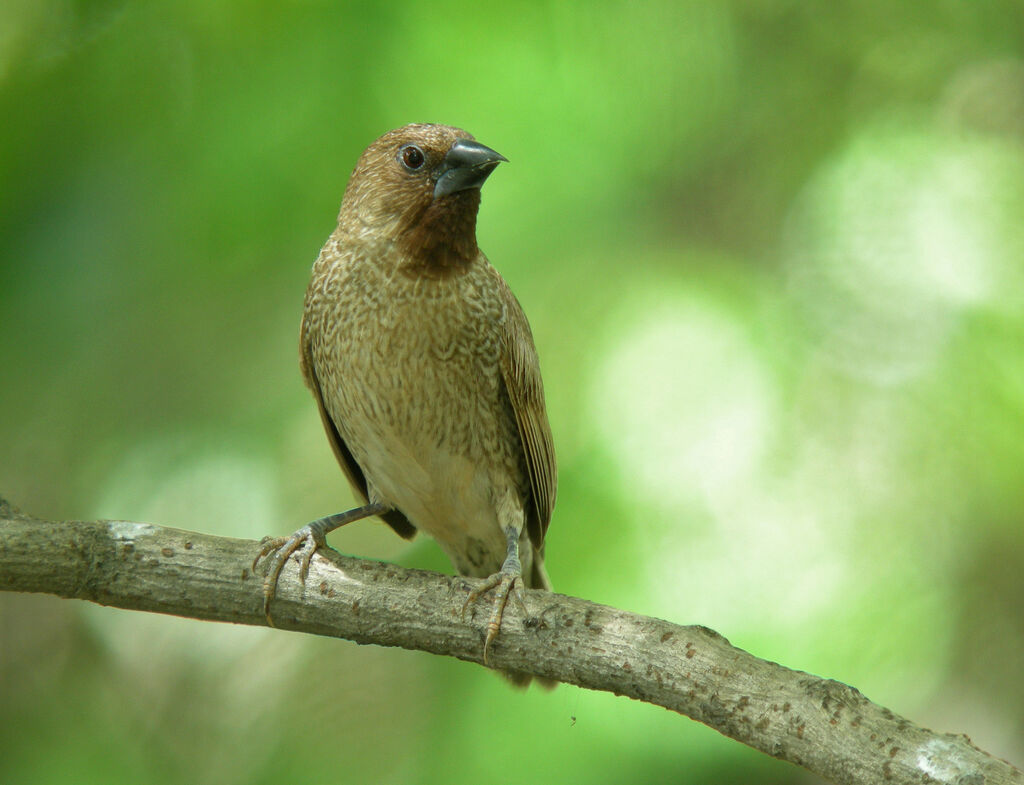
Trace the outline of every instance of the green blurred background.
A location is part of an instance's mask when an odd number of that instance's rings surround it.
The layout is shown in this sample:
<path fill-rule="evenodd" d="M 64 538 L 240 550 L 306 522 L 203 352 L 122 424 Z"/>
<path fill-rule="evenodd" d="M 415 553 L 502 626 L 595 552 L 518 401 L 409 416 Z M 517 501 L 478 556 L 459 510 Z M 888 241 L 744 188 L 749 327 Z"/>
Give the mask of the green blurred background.
<path fill-rule="evenodd" d="M 387 129 L 417 120 L 460 125 L 509 158 L 485 186 L 479 240 L 524 304 L 540 351 L 560 466 L 559 497 L 546 552 L 557 590 L 683 623 L 704 623 L 757 655 L 853 684 L 874 700 L 936 730 L 968 733 L 979 746 L 1021 765 L 1024 755 L 1024 12 L 1020 2 L 731 2 L 412 4 L 4 0 L 0 23 L 0 495 L 40 517 L 124 518 L 249 538 L 283 532 L 352 503 L 297 368 L 297 328 L 309 267 L 332 227 L 346 179 L 363 147 Z M 300 635 L 123 612 L 40 596 L 0 596 L 0 783 L 548 782 L 807 783 L 818 780 L 661 709 L 570 687 L 519 693 L 476 665 Z M 340 551 L 450 571 L 433 542 L 404 543 L 375 521 L 331 536 Z"/>

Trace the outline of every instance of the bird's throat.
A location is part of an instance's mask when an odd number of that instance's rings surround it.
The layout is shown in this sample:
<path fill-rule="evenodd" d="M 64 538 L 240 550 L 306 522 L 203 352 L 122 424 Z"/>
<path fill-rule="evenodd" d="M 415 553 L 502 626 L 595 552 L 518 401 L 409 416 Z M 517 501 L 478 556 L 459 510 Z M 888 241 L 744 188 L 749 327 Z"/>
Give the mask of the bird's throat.
<path fill-rule="evenodd" d="M 465 272 L 477 257 L 478 251 L 475 229 L 480 200 L 480 190 L 468 189 L 435 200 L 411 219 L 399 242 L 404 255 L 408 261 L 402 268 L 407 274 L 417 277 L 444 278 Z"/>

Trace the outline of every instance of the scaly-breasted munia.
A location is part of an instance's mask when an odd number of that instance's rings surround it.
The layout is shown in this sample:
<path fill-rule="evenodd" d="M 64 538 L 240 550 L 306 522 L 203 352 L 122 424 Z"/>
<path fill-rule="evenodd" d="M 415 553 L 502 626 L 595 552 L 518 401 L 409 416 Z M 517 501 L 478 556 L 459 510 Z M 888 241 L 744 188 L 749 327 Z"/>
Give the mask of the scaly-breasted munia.
<path fill-rule="evenodd" d="M 422 529 L 439 543 L 461 575 L 486 579 L 470 593 L 467 604 L 492 588 L 498 591 L 484 644 L 485 661 L 510 593 L 518 597 L 518 586 L 551 589 L 543 564 L 544 539 L 556 497 L 556 463 L 537 356 L 527 319 L 508 286 L 477 246 L 476 223 L 482 184 L 504 158 L 457 127 L 415 123 L 386 133 L 366 149 L 350 177 L 335 229 L 317 258 L 306 294 L 300 334 L 301 370 L 316 400 L 332 449 L 363 507 L 313 522 L 289 537 L 266 540 L 257 559 L 273 554 L 264 589 L 267 618 L 281 568 L 294 551 L 304 548 L 301 574 L 304 579 L 313 551 L 326 545 L 324 534 L 346 523 L 376 514 L 406 539 Z M 512 680 L 527 684 L 530 677 L 509 673 Z"/>

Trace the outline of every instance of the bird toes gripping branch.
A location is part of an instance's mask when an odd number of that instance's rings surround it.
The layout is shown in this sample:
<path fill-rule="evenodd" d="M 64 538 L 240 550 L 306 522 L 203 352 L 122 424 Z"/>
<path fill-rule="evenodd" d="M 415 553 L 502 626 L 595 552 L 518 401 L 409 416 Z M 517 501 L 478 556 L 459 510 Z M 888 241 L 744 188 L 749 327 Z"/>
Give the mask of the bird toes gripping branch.
<path fill-rule="evenodd" d="M 523 577 L 518 545 L 520 530 L 515 527 L 508 527 L 506 531 L 507 553 L 500 571 L 486 578 L 475 588 L 470 591 L 463 606 L 462 613 L 463 619 L 468 607 L 492 589 L 496 589 L 494 605 L 486 629 L 483 651 L 483 663 L 487 665 L 490 645 L 499 634 L 504 613 L 510 596 L 514 597 L 525 619 L 530 618 L 522 592 Z"/>
<path fill-rule="evenodd" d="M 264 578 L 263 589 L 263 610 L 269 626 L 274 626 L 270 611 L 270 604 L 276 593 L 276 589 L 280 574 L 287 560 L 298 550 L 304 549 L 300 566 L 300 581 L 304 586 L 312 556 L 320 547 L 326 547 L 325 535 L 316 525 L 317 521 L 301 528 L 288 537 L 264 537 L 261 541 L 261 547 L 253 561 L 252 566 L 254 573 L 260 560 L 269 557 L 269 566 Z"/>
<path fill-rule="evenodd" d="M 501 572 L 496 573 L 482 580 L 481 584 L 470 591 L 463 606 L 462 613 L 463 619 L 468 607 L 489 591 L 496 588 L 494 604 L 486 629 L 483 651 L 483 663 L 487 664 L 490 645 L 499 634 L 503 617 L 510 595 L 514 597 L 525 618 L 529 615 L 524 600 L 521 586 L 523 581 L 521 571 L 507 571 L 503 568 Z"/>
<path fill-rule="evenodd" d="M 355 509 L 318 519 L 302 527 L 288 537 L 266 537 L 261 540 L 260 547 L 252 563 L 252 569 L 255 574 L 259 560 L 270 557 L 270 562 L 264 578 L 263 589 L 263 610 L 269 626 L 274 626 L 269 607 L 275 595 L 281 571 L 290 557 L 298 551 L 302 550 L 299 575 L 301 584 L 305 585 L 312 557 L 317 550 L 328 547 L 325 539 L 328 533 L 349 523 L 384 512 L 388 509 L 386 505 L 373 503 Z"/>

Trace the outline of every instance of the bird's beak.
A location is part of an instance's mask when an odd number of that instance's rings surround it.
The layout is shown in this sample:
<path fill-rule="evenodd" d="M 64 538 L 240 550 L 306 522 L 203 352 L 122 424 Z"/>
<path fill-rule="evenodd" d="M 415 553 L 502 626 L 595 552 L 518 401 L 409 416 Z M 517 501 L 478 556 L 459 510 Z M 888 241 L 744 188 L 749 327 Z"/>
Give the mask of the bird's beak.
<path fill-rule="evenodd" d="M 505 157 L 493 150 L 472 140 L 460 139 L 453 144 L 435 173 L 436 182 L 434 190 L 434 199 L 467 189 L 480 188 L 490 174 L 500 162 L 508 161 Z"/>

